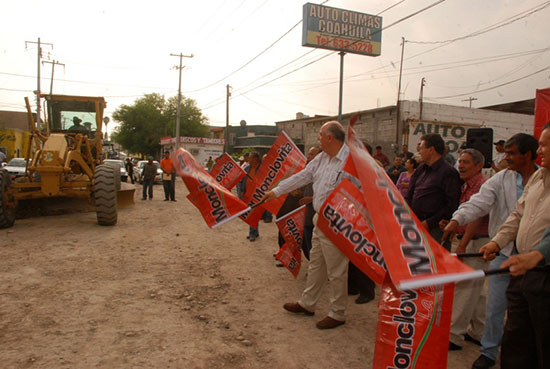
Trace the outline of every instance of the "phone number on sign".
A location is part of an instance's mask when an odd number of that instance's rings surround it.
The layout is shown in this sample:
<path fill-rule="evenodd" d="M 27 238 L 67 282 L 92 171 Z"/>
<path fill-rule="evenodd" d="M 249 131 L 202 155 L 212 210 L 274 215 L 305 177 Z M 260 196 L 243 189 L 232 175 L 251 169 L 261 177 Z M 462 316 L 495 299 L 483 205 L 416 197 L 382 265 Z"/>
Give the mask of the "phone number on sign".
<path fill-rule="evenodd" d="M 373 46 L 370 42 L 351 41 L 347 39 L 329 37 L 321 36 L 316 36 L 318 45 L 323 46 L 328 46 L 340 49 L 350 49 L 355 51 L 371 53 L 373 52 Z"/>

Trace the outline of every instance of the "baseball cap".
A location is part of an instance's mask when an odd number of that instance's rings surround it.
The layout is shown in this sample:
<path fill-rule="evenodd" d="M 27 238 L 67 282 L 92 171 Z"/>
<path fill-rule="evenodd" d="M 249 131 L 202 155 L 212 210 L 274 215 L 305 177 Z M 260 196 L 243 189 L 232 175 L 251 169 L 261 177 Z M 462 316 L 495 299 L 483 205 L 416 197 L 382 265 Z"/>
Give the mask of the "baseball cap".
<path fill-rule="evenodd" d="M 496 142 L 494 142 L 494 145 L 503 145 L 505 144 L 505 140 L 500 140 Z"/>

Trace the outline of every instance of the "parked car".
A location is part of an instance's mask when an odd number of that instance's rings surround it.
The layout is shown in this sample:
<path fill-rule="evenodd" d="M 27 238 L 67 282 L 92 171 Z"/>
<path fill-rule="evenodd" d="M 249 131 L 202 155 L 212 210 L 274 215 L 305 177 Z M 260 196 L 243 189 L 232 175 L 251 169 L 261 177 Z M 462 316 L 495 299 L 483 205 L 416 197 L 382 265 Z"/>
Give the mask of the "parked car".
<path fill-rule="evenodd" d="M 103 163 L 107 165 L 118 167 L 120 168 L 121 179 L 123 182 L 127 182 L 128 177 L 128 173 L 125 167 L 125 164 L 123 160 L 111 159 L 105 159 Z"/>
<path fill-rule="evenodd" d="M 26 161 L 24 158 L 12 158 L 4 167 L 3 165 L 3 169 L 7 170 L 12 180 L 18 177 L 24 176 L 25 173 Z"/>
<path fill-rule="evenodd" d="M 142 173 L 145 165 L 148 161 L 146 160 L 141 160 L 143 161 L 138 161 L 136 165 L 134 165 L 134 176 L 136 181 L 141 184 L 143 183 Z M 160 163 L 157 161 L 153 161 L 153 162 L 157 168 L 157 174 L 155 177 L 154 182 L 157 183 L 161 183 L 162 181 L 162 170 L 160 167 Z"/>

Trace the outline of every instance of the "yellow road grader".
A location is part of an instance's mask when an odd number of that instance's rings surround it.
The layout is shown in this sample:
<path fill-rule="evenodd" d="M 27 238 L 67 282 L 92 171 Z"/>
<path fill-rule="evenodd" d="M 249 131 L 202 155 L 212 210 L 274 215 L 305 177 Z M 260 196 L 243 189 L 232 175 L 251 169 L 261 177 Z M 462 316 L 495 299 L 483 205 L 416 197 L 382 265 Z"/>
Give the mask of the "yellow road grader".
<path fill-rule="evenodd" d="M 117 224 L 117 197 L 120 206 L 133 204 L 134 188 L 127 185 L 121 189 L 120 168 L 103 164 L 102 146 L 103 142 L 103 114 L 106 104 L 104 97 L 94 97 L 59 95 L 41 95 L 46 101 L 47 122 L 42 128 L 38 127 L 31 112 L 29 100 L 25 98 L 29 122 L 31 126 L 30 144 L 26 153 L 26 167 L 24 176 L 12 180 L 5 170 L 0 169 L 0 228 L 10 227 L 14 224 L 16 208 L 21 200 L 28 200 L 57 197 L 82 198 L 88 199 L 95 206 L 98 224 L 108 226 Z"/>

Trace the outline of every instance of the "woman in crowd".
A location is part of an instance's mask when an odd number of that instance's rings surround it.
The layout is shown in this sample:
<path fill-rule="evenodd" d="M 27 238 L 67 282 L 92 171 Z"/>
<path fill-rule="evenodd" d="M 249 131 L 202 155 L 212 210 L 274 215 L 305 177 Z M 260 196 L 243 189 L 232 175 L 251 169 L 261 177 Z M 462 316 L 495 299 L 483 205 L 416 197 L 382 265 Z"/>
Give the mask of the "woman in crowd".
<path fill-rule="evenodd" d="M 405 167 L 406 171 L 401 173 L 396 183 L 397 188 L 401 193 L 403 197 L 406 197 L 408 192 L 410 179 L 418 165 L 418 163 L 415 159 L 411 158 L 405 162 Z"/>

